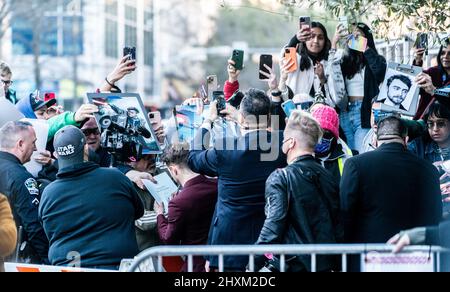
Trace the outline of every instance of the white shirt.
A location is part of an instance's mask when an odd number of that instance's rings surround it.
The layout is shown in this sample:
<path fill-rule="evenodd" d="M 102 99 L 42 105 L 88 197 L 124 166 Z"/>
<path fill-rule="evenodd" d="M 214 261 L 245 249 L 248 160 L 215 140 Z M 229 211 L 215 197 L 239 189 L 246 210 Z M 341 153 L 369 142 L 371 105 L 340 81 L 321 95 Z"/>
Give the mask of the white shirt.
<path fill-rule="evenodd" d="M 365 72 L 365 68 L 364 68 L 351 79 L 347 79 L 345 80 L 347 92 L 348 96 L 353 97 L 363 97 L 364 95 L 364 88 Z"/>

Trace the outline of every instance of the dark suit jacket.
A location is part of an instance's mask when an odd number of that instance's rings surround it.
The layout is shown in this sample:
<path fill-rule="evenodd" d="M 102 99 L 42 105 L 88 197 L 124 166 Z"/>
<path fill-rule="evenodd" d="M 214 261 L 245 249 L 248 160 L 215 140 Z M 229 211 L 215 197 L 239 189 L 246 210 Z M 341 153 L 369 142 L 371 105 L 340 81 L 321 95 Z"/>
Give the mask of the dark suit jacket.
<path fill-rule="evenodd" d="M 229 245 L 234 244 L 249 245 L 256 243 L 265 219 L 264 209 L 265 203 L 265 184 L 267 179 L 273 171 L 286 166 L 286 159 L 281 150 L 282 137 L 281 133 L 272 134 L 266 131 L 251 132 L 243 137 L 226 141 L 220 140 L 216 142 L 216 147 L 208 150 L 199 150 L 191 151 L 189 158 L 189 166 L 195 172 L 214 177 L 218 177 L 219 183 L 218 201 L 209 236 L 209 245 Z M 224 262 L 226 270 L 244 270 L 248 262 L 248 257 L 225 257 Z M 203 128 L 196 138 L 196 145 L 202 145 L 199 141 L 208 131 Z M 211 267 L 218 267 L 217 258 L 211 258 Z M 266 157 L 261 155 L 271 153 L 271 149 L 273 154 Z M 226 145 L 231 146 L 221 148 L 217 145 Z"/>
<path fill-rule="evenodd" d="M 347 160 L 341 184 L 341 204 L 344 217 L 346 242 L 353 243 L 385 243 L 398 232 L 420 226 L 438 225 L 442 217 L 442 203 L 439 182 L 438 170 L 429 162 L 419 158 L 410 153 L 399 143 L 384 144 L 377 150 Z"/>
<path fill-rule="evenodd" d="M 209 231 L 217 199 L 217 180 L 213 179 L 209 179 L 201 175 L 192 179 L 186 183 L 183 189 L 169 204 L 169 210 L 168 219 L 161 215 L 157 217 L 158 230 L 161 241 L 165 244 L 174 245 L 206 245 Z M 202 257 L 194 257 L 194 272 L 204 272 L 205 261 Z M 187 263 L 183 270 L 187 272 Z"/>

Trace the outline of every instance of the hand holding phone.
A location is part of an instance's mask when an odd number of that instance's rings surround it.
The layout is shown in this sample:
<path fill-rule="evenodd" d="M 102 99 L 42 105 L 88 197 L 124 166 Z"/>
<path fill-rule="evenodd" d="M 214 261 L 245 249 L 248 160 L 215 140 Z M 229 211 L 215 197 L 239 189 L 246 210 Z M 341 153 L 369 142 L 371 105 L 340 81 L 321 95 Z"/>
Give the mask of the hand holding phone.
<path fill-rule="evenodd" d="M 271 73 L 268 68 L 273 68 L 273 56 L 271 55 L 266 55 L 264 54 L 260 56 L 260 63 L 259 70 L 265 73 L 266 74 L 264 74 L 260 72 L 259 76 L 259 80 L 268 80 L 270 75 Z"/>
<path fill-rule="evenodd" d="M 135 61 L 134 64 L 136 64 L 136 51 L 136 47 L 125 47 L 123 50 L 123 55 L 124 57 L 128 56 L 128 60 L 132 60 Z"/>
<path fill-rule="evenodd" d="M 153 128 L 156 130 L 162 127 L 162 120 L 161 113 L 157 111 L 155 112 L 151 112 L 148 114 L 150 122 L 151 122 Z"/>
<path fill-rule="evenodd" d="M 339 32 L 340 32 L 344 35 L 342 36 L 346 36 L 350 35 L 350 26 L 347 15 L 339 18 Z"/>
<path fill-rule="evenodd" d="M 307 29 L 311 30 L 311 18 L 308 16 L 300 16 L 299 20 L 300 26 L 299 25 L 300 30 Z"/>
<path fill-rule="evenodd" d="M 219 116 L 223 116 L 221 113 L 222 111 L 226 109 L 226 104 L 225 95 L 223 91 L 214 91 L 213 94 L 213 101 L 217 101 L 217 112 Z"/>
<path fill-rule="evenodd" d="M 285 113 L 288 119 L 291 115 L 293 111 L 295 111 L 297 109 L 295 104 L 292 100 L 288 100 L 282 104 L 282 108 Z"/>
<path fill-rule="evenodd" d="M 232 56 L 231 59 L 234 63 L 234 68 L 237 70 L 241 70 L 243 69 L 244 57 L 244 51 L 240 50 L 233 50 Z"/>
<path fill-rule="evenodd" d="M 213 97 L 213 92 L 218 90 L 218 77 L 215 75 L 211 75 L 206 78 L 207 84 L 207 96 L 209 101 L 212 101 Z"/>
<path fill-rule="evenodd" d="M 362 36 L 357 36 L 356 38 L 353 34 L 349 39 L 348 44 L 349 48 L 356 51 L 364 53 L 367 49 L 368 41 L 368 39 Z"/>
<path fill-rule="evenodd" d="M 295 48 L 285 48 L 284 59 L 286 64 L 291 64 L 287 71 L 288 73 L 292 73 L 298 70 L 298 66 L 297 49 Z"/>

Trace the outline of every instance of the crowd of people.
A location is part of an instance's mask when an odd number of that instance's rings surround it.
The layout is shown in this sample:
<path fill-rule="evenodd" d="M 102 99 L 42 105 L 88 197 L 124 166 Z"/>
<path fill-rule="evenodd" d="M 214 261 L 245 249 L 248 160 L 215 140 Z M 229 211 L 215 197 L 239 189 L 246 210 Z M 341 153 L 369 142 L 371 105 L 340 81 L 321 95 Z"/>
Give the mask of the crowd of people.
<path fill-rule="evenodd" d="M 280 63 L 280 77 L 273 68 L 259 73 L 268 77 L 268 91 L 251 88 L 240 91 L 239 72 L 231 59 L 226 66 L 229 78 L 223 86 L 227 107 L 219 112 L 217 101 L 211 102 L 193 141 L 176 141 L 176 131 L 156 123 L 151 125 L 164 152 L 118 162 L 110 169 L 112 155 L 101 144 L 101 132 L 95 119 L 99 107 L 91 104 L 82 105 L 76 112 L 64 111 L 54 98 L 46 99 L 37 91 L 19 100 L 11 87 L 12 71 L 5 62 L 0 65 L 0 73 L 6 98 L 28 119 L 46 120 L 50 128 L 46 150 L 31 158 L 36 149 L 36 134 L 32 124 L 26 121 L 9 121 L 0 130 L 0 257 L 7 257 L 16 249 L 15 260 L 30 263 L 118 270 L 122 259 L 132 258 L 147 248 L 160 245 L 210 245 L 384 243 L 397 244 L 396 251 L 409 244 L 435 244 L 450 247 L 449 237 L 450 169 L 446 163 L 450 158 L 450 102 L 434 94 L 436 89 L 450 85 L 450 44 L 448 36 L 443 42 L 437 57 L 438 65 L 421 72 L 414 81 L 420 88 L 421 99 L 415 119 L 408 119 L 395 112 L 383 112 L 377 99 L 388 68 L 385 58 L 378 53 L 371 29 L 363 23 L 354 23 L 351 33 L 369 40 L 364 53 L 350 48 L 345 41 L 349 32 L 341 24 L 331 40 L 325 27 L 320 22 L 312 22 L 310 27 L 300 29 L 284 48 L 296 48 L 298 69 L 292 70 L 293 62 L 283 57 Z M 154 176 L 166 172 L 180 188 L 167 206 L 160 205 L 148 194 L 143 180 L 155 181 Z M 138 68 L 125 56 L 99 87 L 98 92 L 118 92 L 117 83 Z M 225 271 L 244 272 L 249 264 L 246 256 L 229 256 L 224 258 Z M 396 102 L 412 84 L 399 78 L 391 78 L 389 100 Z M 219 267 L 218 257 L 194 257 L 194 271 L 216 271 Z M 287 259 L 288 272 L 310 271 L 310 258 L 298 255 Z M 340 271 L 340 260 L 331 256 L 318 257 L 318 271 Z M 42 171 L 34 177 L 23 165 L 33 159 L 42 165 Z M 288 116 L 281 105 L 291 99 L 298 109 Z M 259 255 L 255 260 L 255 269 L 262 269 L 270 259 Z M 416 50 L 415 66 L 422 66 L 424 50 Z M 232 101 L 238 93 L 243 100 L 233 107 Z M 188 99 L 187 104 L 203 104 L 204 100 Z M 186 262 L 179 271 L 188 270 Z"/>

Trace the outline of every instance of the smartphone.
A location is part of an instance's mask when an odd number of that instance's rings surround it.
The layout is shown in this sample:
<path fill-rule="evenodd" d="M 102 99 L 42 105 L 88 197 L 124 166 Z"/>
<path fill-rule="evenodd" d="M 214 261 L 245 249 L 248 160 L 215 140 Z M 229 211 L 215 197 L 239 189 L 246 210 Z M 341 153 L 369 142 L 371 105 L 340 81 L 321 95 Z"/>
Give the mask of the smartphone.
<path fill-rule="evenodd" d="M 415 47 L 418 49 L 426 49 L 425 55 L 428 55 L 428 45 L 429 47 L 428 40 L 428 34 L 426 33 L 419 33 L 417 37 L 416 43 Z"/>
<path fill-rule="evenodd" d="M 292 100 L 288 100 L 282 104 L 282 108 L 288 118 L 290 118 L 291 115 L 293 111 L 295 111 L 297 109 L 295 104 Z"/>
<path fill-rule="evenodd" d="M 124 56 L 129 56 L 128 60 L 132 60 L 136 61 L 136 47 L 125 47 L 123 50 L 123 56 L 126 57 Z"/>
<path fill-rule="evenodd" d="M 345 28 L 345 32 L 348 36 L 350 34 L 350 30 L 349 21 L 347 16 L 343 16 L 339 18 L 339 23 L 341 27 Z"/>
<path fill-rule="evenodd" d="M 285 48 L 285 51 L 284 56 L 287 63 L 292 63 L 291 67 L 288 69 L 288 73 L 292 73 L 298 70 L 298 66 L 297 49 L 295 48 Z"/>
<path fill-rule="evenodd" d="M 356 51 L 365 53 L 364 52 L 366 51 L 368 43 L 368 39 L 364 37 L 360 36 L 356 37 L 353 35 L 352 35 L 349 40 L 348 43 L 349 48 Z"/>
<path fill-rule="evenodd" d="M 155 129 L 159 129 L 162 125 L 162 120 L 161 113 L 157 111 L 158 112 L 151 112 L 148 114 L 150 122 L 151 122 L 152 126 Z"/>
<path fill-rule="evenodd" d="M 240 50 L 233 50 L 233 51 L 232 55 L 231 60 L 235 62 L 235 64 L 234 66 L 236 70 L 241 70 L 243 69 L 244 57 L 244 51 Z"/>
<path fill-rule="evenodd" d="M 220 112 L 226 109 L 226 104 L 225 95 L 223 91 L 214 91 L 213 94 L 213 101 L 217 101 L 217 110 L 219 115 L 221 115 Z"/>
<path fill-rule="evenodd" d="M 269 70 L 263 65 L 267 65 L 269 68 L 273 68 L 273 56 L 271 55 L 266 55 L 264 54 L 260 56 L 260 71 L 266 72 L 266 73 L 270 74 Z M 260 73 L 259 75 L 259 79 L 262 80 L 268 80 L 269 78 Z"/>
<path fill-rule="evenodd" d="M 209 101 L 211 102 L 213 98 L 213 92 L 218 90 L 218 78 L 216 75 L 212 75 L 207 77 L 207 96 Z"/>
<path fill-rule="evenodd" d="M 44 101 L 46 102 L 50 100 L 56 99 L 56 97 L 55 93 L 45 93 L 44 97 Z"/>
<path fill-rule="evenodd" d="M 311 18 L 308 16 L 300 16 L 299 19 L 299 26 L 300 30 L 304 29 L 305 28 L 311 29 Z"/>

